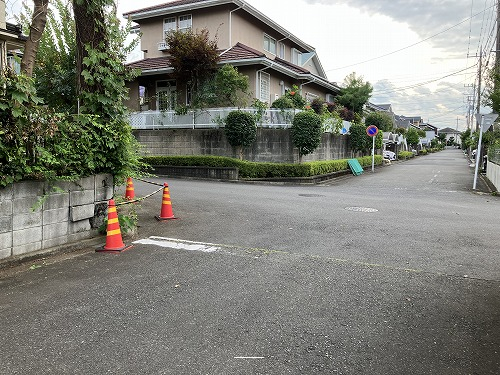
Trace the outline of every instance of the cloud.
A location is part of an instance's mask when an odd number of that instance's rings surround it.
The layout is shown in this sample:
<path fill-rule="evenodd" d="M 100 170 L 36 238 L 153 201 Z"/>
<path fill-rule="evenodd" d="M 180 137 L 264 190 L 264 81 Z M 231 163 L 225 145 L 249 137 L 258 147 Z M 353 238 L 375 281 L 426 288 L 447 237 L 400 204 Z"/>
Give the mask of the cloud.
<path fill-rule="evenodd" d="M 430 0 L 341 0 L 303 0 L 307 3 L 312 4 L 335 5 L 345 5 L 358 9 L 367 14 L 375 14 L 384 15 L 398 22 L 404 23 L 423 40 L 430 38 L 429 42 L 435 47 L 447 52 L 455 52 L 463 54 L 473 46 L 471 53 L 475 54 L 477 46 L 492 39 L 490 35 L 495 25 L 496 11 L 496 2 L 491 0 L 484 2 L 473 2 L 471 7 L 471 0 L 446 0 L 442 1 Z"/>

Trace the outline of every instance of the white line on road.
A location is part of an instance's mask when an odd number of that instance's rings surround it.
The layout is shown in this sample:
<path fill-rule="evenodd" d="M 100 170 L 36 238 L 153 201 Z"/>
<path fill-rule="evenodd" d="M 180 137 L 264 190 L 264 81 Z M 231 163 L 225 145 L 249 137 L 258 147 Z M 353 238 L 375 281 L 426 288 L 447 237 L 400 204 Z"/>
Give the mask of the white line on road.
<path fill-rule="evenodd" d="M 253 357 L 237 356 L 239 357 L 234 357 L 234 359 L 263 359 L 266 357 Z"/>
<path fill-rule="evenodd" d="M 211 252 L 215 252 L 221 250 L 221 247 L 214 244 L 198 242 L 195 242 L 184 240 L 168 238 L 152 236 L 148 238 L 139 240 L 132 242 L 135 244 L 154 245 L 162 247 L 169 248 L 191 251 Z"/>

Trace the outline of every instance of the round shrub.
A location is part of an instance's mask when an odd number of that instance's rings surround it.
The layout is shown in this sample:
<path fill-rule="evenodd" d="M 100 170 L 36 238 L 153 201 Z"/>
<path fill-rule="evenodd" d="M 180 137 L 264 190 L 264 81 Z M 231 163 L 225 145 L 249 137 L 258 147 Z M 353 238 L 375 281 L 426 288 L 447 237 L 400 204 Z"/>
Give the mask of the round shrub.
<path fill-rule="evenodd" d="M 228 114 L 225 123 L 225 134 L 230 145 L 234 147 L 248 147 L 255 141 L 256 137 L 257 129 L 255 117 L 251 113 L 240 111 L 233 111 Z"/>
<path fill-rule="evenodd" d="M 299 148 L 299 157 L 313 152 L 319 145 L 321 141 L 322 130 L 321 117 L 317 114 L 311 111 L 304 111 L 295 115 L 291 131 L 292 141 L 295 147 Z"/>

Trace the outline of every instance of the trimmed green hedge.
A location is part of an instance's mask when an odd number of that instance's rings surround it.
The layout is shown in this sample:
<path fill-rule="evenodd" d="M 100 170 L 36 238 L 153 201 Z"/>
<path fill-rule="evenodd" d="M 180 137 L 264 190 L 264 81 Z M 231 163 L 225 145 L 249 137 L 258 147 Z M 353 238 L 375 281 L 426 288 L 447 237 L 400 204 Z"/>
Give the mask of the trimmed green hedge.
<path fill-rule="evenodd" d="M 299 164 L 252 162 L 225 157 L 213 156 L 149 156 L 142 159 L 144 163 L 154 166 L 196 166 L 219 167 L 231 167 L 239 169 L 239 176 L 242 178 L 262 178 L 285 177 L 308 177 L 330 173 L 349 169 L 347 159 L 324 161 L 307 162 Z M 362 167 L 371 166 L 372 160 L 371 156 L 357 158 Z M 375 155 L 375 162 L 376 166 L 382 164 L 382 155 Z"/>
<path fill-rule="evenodd" d="M 413 158 L 414 156 L 413 152 L 407 151 L 400 151 L 397 158 L 405 160 L 408 159 Z"/>

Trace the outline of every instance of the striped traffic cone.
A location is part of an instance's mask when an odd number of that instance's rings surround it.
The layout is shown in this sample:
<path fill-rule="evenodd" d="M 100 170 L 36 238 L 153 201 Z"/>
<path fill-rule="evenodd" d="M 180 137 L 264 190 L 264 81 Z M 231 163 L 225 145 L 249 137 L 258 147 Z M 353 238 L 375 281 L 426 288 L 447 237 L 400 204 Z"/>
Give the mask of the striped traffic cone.
<path fill-rule="evenodd" d="M 128 177 L 130 178 L 127 178 L 126 186 L 125 199 L 128 200 L 133 200 L 135 197 L 134 187 L 132 178 Z"/>
<path fill-rule="evenodd" d="M 117 211 L 115 203 L 112 198 L 108 203 L 108 216 L 107 227 L 106 244 L 102 248 L 95 250 L 98 252 L 120 252 L 126 250 L 132 246 L 127 246 L 123 243 L 118 217 Z"/>
<path fill-rule="evenodd" d="M 165 220 L 176 219 L 173 213 L 169 190 L 168 185 L 167 183 L 164 183 L 162 204 L 160 216 L 155 216 L 157 220 Z"/>

